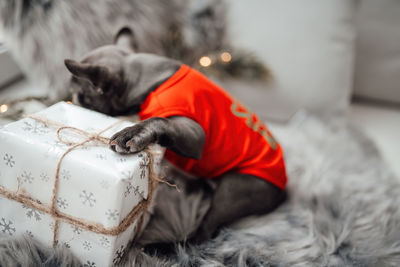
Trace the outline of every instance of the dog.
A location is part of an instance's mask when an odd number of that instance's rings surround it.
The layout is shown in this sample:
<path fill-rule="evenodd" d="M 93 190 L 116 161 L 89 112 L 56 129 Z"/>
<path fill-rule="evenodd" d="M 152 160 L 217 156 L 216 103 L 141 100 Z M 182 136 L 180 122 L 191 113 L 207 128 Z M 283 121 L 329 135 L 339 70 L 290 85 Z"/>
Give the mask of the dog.
<path fill-rule="evenodd" d="M 192 242 L 200 242 L 212 238 L 219 228 L 243 217 L 271 212 L 284 200 L 285 193 L 284 189 L 287 181 L 282 149 L 262 122 L 244 106 L 200 73 L 175 60 L 152 54 L 136 53 L 135 37 L 132 30 L 125 27 L 118 32 L 113 45 L 103 46 L 88 53 L 81 61 L 65 60 L 66 67 L 72 73 L 71 88 L 74 103 L 112 116 L 138 114 L 142 121 L 115 134 L 110 141 L 110 148 L 119 153 L 137 153 L 151 144 L 157 143 L 167 148 L 165 158 L 180 169 L 191 174 L 213 182 L 211 204 L 196 232 L 190 237 Z"/>

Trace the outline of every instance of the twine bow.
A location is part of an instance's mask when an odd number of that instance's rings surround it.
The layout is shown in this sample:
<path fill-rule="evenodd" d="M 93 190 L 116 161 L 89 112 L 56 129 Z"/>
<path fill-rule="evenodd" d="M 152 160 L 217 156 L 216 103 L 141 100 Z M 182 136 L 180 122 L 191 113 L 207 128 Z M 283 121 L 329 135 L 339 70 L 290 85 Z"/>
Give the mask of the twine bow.
<path fill-rule="evenodd" d="M 58 191 L 60 169 L 63 159 L 73 150 L 90 142 L 94 141 L 100 145 L 108 145 L 110 139 L 100 135 L 124 121 L 120 120 L 101 131 L 95 134 L 87 132 L 77 128 L 63 125 L 57 122 L 34 116 L 26 116 L 30 118 L 41 122 L 47 126 L 52 125 L 58 126 L 57 133 L 57 137 L 59 141 L 69 146 L 71 146 L 61 156 L 57 164 L 54 184 L 52 192 L 52 197 L 51 206 L 49 207 L 23 193 L 10 191 L 0 186 L 0 193 L 8 198 L 22 203 L 31 208 L 50 214 L 55 220 L 53 236 L 53 248 L 56 244 L 59 221 L 62 221 L 70 224 L 96 233 L 108 235 L 117 235 L 124 231 L 141 215 L 136 230 L 136 235 L 140 230 L 143 223 L 145 213 L 152 200 L 154 189 L 158 182 L 165 182 L 156 176 L 152 168 L 154 160 L 152 152 L 148 149 L 143 150 L 147 153 L 149 160 L 149 173 L 148 194 L 147 199 L 142 199 L 137 206 L 134 207 L 118 226 L 109 228 L 106 228 L 102 225 L 98 223 L 88 222 L 84 220 L 75 218 L 56 209 L 56 199 Z M 73 142 L 64 139 L 61 133 L 66 130 L 70 130 L 85 138 L 80 142 Z"/>
<path fill-rule="evenodd" d="M 69 146 L 79 145 L 79 144 L 83 145 L 84 144 L 92 141 L 96 141 L 101 144 L 107 145 L 110 139 L 105 137 L 101 136 L 101 134 L 118 124 L 122 122 L 121 121 L 117 121 L 117 122 L 98 133 L 95 134 L 87 132 L 77 128 L 68 126 L 65 126 L 58 128 L 57 132 L 56 132 L 58 140 L 63 143 Z M 69 130 L 74 132 L 86 138 L 83 142 L 80 143 L 71 141 L 65 140 L 62 135 L 61 132 L 66 130 Z"/>

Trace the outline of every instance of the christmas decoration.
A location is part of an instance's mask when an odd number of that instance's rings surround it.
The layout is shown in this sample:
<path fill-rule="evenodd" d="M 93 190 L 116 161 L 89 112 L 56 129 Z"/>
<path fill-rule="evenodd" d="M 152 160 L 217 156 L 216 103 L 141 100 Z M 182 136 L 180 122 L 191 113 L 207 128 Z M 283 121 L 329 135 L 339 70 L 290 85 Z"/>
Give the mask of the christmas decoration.
<path fill-rule="evenodd" d="M 3 101 L 5 100 L 0 101 L 0 119 L 1 120 L 9 122 L 14 121 L 19 119 L 29 110 L 29 106 L 36 104 L 36 107 L 33 107 L 34 110 L 38 108 L 43 108 L 48 106 L 53 103 L 46 97 L 40 97 L 30 96 L 27 97 L 16 99 L 9 101 Z M 0 121 L 0 127 L 2 123 L 1 121 Z"/>
<path fill-rule="evenodd" d="M 232 78 L 253 80 L 267 80 L 270 76 L 270 72 L 256 56 L 250 53 L 238 50 L 231 49 L 228 51 L 220 51 L 203 56 L 199 59 L 195 67 L 206 75 L 216 77 L 220 79 Z"/>
<path fill-rule="evenodd" d="M 185 47 L 182 33 L 178 27 L 172 27 L 169 32 L 167 40 L 163 40 L 163 47 L 166 55 L 177 60 L 181 60 L 186 64 L 195 68 L 207 75 L 217 77 L 221 79 L 232 78 L 259 80 L 265 80 L 270 77 L 270 73 L 268 69 L 256 55 L 252 53 L 232 47 L 228 47 L 223 40 L 225 35 L 221 35 L 215 43 L 219 43 L 218 49 L 214 48 L 210 49 L 208 54 L 202 55 L 198 58 L 196 54 L 193 54 L 193 50 Z"/>

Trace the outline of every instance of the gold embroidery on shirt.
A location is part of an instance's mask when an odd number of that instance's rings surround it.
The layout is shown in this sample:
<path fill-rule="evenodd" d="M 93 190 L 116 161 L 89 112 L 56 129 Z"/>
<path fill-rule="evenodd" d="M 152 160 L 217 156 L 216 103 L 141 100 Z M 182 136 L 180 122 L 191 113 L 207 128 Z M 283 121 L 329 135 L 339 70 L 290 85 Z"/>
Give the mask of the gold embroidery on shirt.
<path fill-rule="evenodd" d="M 254 113 L 248 111 L 246 107 L 242 106 L 238 101 L 234 100 L 231 106 L 231 112 L 236 116 L 242 118 L 244 118 L 247 126 L 253 130 L 257 132 L 263 136 L 273 150 L 277 150 L 277 142 L 262 123 L 258 119 L 254 119 L 255 117 Z"/>

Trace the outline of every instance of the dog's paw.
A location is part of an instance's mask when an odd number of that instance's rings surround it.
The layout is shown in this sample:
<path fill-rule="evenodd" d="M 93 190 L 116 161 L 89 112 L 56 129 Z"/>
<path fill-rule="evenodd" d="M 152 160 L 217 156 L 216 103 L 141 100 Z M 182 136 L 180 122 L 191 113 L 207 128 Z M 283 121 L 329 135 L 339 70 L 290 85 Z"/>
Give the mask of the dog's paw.
<path fill-rule="evenodd" d="M 151 130 L 147 128 L 140 124 L 137 124 L 131 127 L 128 127 L 115 134 L 111 137 L 109 145 L 110 145 L 111 149 L 119 153 L 135 153 L 143 150 L 149 145 L 155 141 L 155 137 Z"/>

